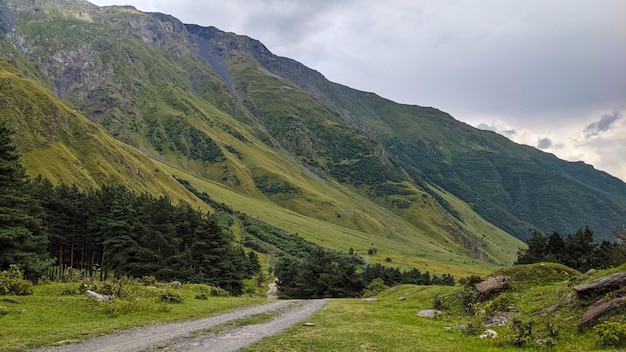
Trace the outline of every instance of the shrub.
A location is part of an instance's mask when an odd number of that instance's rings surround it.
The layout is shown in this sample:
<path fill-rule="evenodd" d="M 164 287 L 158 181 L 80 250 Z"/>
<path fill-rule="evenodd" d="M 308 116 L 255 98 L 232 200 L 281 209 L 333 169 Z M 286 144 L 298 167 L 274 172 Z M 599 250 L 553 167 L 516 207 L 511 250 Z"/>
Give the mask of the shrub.
<path fill-rule="evenodd" d="M 155 277 L 151 275 L 149 276 L 144 276 L 141 278 L 141 282 L 146 286 L 152 286 L 156 285 L 157 281 Z"/>
<path fill-rule="evenodd" d="M 197 295 L 193 298 L 200 300 L 207 300 L 208 298 L 207 294 L 206 293 L 202 293 Z"/>
<path fill-rule="evenodd" d="M 366 290 L 364 294 L 365 297 L 369 297 L 377 295 L 377 294 L 386 290 L 389 288 L 384 282 L 383 279 L 379 278 L 374 278 L 366 288 Z"/>
<path fill-rule="evenodd" d="M 516 347 L 522 347 L 532 341 L 532 334 L 533 320 L 525 322 L 519 319 L 515 319 L 512 321 L 510 333 L 507 337 L 507 341 L 512 345 Z"/>
<path fill-rule="evenodd" d="M 463 334 L 470 336 L 477 336 L 483 332 L 484 328 L 482 321 L 478 320 L 473 320 L 467 324 L 467 327 L 463 330 Z"/>
<path fill-rule="evenodd" d="M 61 295 L 75 295 L 83 293 L 86 289 L 88 289 L 84 284 L 80 283 L 81 284 L 67 284 L 61 293 Z"/>
<path fill-rule="evenodd" d="M 626 324 L 617 322 L 606 322 L 598 325 L 594 327 L 593 331 L 599 336 L 599 344 L 604 347 L 615 347 L 617 348 L 626 347 Z"/>
<path fill-rule="evenodd" d="M 9 313 L 9 309 L 5 307 L 0 305 L 0 317 L 5 315 Z"/>
<path fill-rule="evenodd" d="M 506 310 L 510 306 L 513 301 L 510 295 L 506 294 L 501 294 L 486 305 L 485 309 L 488 314 L 493 314 L 497 312 L 501 312 Z"/>
<path fill-rule="evenodd" d="M 210 287 L 210 288 L 209 292 L 211 296 L 226 297 L 230 295 L 229 292 L 219 287 Z"/>
<path fill-rule="evenodd" d="M 168 290 L 160 294 L 160 300 L 161 302 L 170 303 L 182 303 L 182 298 L 180 294 Z"/>
<path fill-rule="evenodd" d="M 437 310 L 447 310 L 449 309 L 451 304 L 454 299 L 454 296 L 450 296 L 440 295 L 438 294 L 433 297 L 433 308 Z"/>
<path fill-rule="evenodd" d="M 28 295 L 33 294 L 33 285 L 30 281 L 23 279 L 23 273 L 19 269 L 17 265 L 11 264 L 9 270 L 0 272 L 0 294 Z"/>

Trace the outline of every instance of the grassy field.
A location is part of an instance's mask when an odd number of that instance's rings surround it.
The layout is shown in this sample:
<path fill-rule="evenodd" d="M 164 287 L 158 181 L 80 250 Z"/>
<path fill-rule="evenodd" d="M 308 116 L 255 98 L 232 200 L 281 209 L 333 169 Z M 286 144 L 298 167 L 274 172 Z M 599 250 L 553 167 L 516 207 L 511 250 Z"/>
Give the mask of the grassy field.
<path fill-rule="evenodd" d="M 511 277 L 509 290 L 487 300 L 475 302 L 471 313 L 466 310 L 463 301 L 465 287 L 399 285 L 378 294 L 375 301 L 359 299 L 333 299 L 321 310 L 306 320 L 307 324 L 299 324 L 276 336 L 263 340 L 243 350 L 248 352 L 261 351 L 538 351 L 613 351 L 617 349 L 602 348 L 597 330 L 589 329 L 579 332 L 577 326 L 581 316 L 597 298 L 585 301 L 576 297 L 573 286 L 619 271 L 626 271 L 626 266 L 587 274 L 581 274 L 558 264 L 545 263 L 507 268 L 497 273 Z M 206 290 L 207 286 L 190 284 L 174 290 L 166 284 L 147 286 L 137 282 L 126 282 L 123 296 L 113 304 L 98 303 L 84 298 L 79 282 L 36 285 L 33 296 L 0 296 L 0 352 L 25 351 L 36 347 L 72 343 L 114 331 L 142 325 L 205 317 L 239 307 L 267 302 L 262 292 L 240 297 L 209 297 L 205 300 L 195 298 Z M 482 339 L 477 336 L 487 330 L 481 323 L 492 315 L 504 315 L 510 322 L 505 326 L 490 327 L 499 335 L 494 339 Z M 274 318 L 275 314 L 261 314 L 230 322 L 229 326 L 235 327 L 266 322 Z M 445 302 L 440 306 L 442 313 L 435 318 L 418 317 L 419 310 L 434 309 L 435 301 Z M 609 321 L 622 324 L 626 330 L 626 317 L 623 310 L 601 319 L 600 323 Z M 163 302 L 161 297 L 163 293 L 181 296 L 182 303 Z M 515 320 L 523 327 L 529 327 L 526 334 L 515 326 Z M 514 311 L 501 311 L 505 307 L 515 307 Z M 104 284 L 96 283 L 102 290 Z"/>
<path fill-rule="evenodd" d="M 206 300 L 194 298 L 203 292 L 203 285 L 185 285 L 181 288 L 172 289 L 166 284 L 159 284 L 153 288 L 140 284 L 129 284 L 125 289 L 127 297 L 116 300 L 113 304 L 95 302 L 87 299 L 79 289 L 80 283 L 52 283 L 35 286 L 35 293 L 30 296 L 0 296 L 0 311 L 7 313 L 0 316 L 0 352 L 25 351 L 43 345 L 57 345 L 77 342 L 114 331 L 142 325 L 201 318 L 245 306 L 267 302 L 267 298 L 259 296 L 255 297 L 246 296 L 238 297 L 214 297 L 209 295 Z M 180 295 L 183 303 L 166 303 L 161 301 L 160 296 L 164 291 Z"/>
<path fill-rule="evenodd" d="M 512 278 L 511 288 L 500 296 L 510 298 L 510 304 L 516 308 L 517 312 L 503 314 L 511 321 L 516 318 L 525 323 L 532 323 L 532 333 L 524 340 L 512 326 L 491 327 L 500 335 L 495 339 L 482 339 L 477 336 L 487 329 L 480 324 L 489 314 L 497 298 L 477 304 L 476 315 L 465 312 L 458 299 L 464 290 L 460 287 L 446 287 L 403 285 L 392 288 L 377 296 L 377 300 L 372 302 L 359 299 L 343 299 L 330 301 L 323 309 L 308 320 L 313 326 L 298 325 L 277 336 L 262 341 L 244 350 L 248 352 L 263 351 L 471 351 L 613 351 L 617 349 L 604 348 L 599 345 L 598 336 L 592 329 L 579 333 L 577 327 L 578 321 L 590 303 L 578 301 L 574 293 L 573 286 L 583 281 L 588 281 L 616 270 L 597 272 L 588 277 L 556 265 L 547 265 L 543 267 L 538 265 L 514 267 L 503 272 Z M 433 309 L 434 296 L 458 298 L 435 319 L 419 317 L 417 313 L 424 309 Z M 462 324 L 472 327 L 478 326 L 475 334 L 469 334 L 469 329 L 454 329 Z M 619 313 L 606 319 L 613 321 L 624 321 L 624 315 Z M 525 341 L 522 347 L 514 346 L 521 340 Z M 406 300 L 398 300 L 403 295 Z"/>

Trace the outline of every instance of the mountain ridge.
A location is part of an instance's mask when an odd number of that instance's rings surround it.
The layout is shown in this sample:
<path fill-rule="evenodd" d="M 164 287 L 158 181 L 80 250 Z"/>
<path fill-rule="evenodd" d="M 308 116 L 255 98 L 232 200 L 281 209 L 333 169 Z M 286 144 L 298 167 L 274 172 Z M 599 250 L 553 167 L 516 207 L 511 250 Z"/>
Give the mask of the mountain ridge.
<path fill-rule="evenodd" d="M 260 41 L 209 27 L 186 24 L 166 14 L 143 13 L 131 7 L 98 7 L 81 0 L 63 1 L 33 0 L 27 4 L 17 1 L 0 1 L 0 17 L 5 36 L 24 56 L 2 52 L 1 57 L 73 105 L 116 138 L 165 163 L 228 188 L 320 220 L 376 236 L 396 237 L 414 246 L 430 241 L 470 258 L 498 264 L 511 263 L 520 241 L 504 236 L 498 227 L 522 240 L 534 230 L 568 232 L 589 225 L 601 240 L 613 238 L 625 217 L 626 183 L 581 164 L 568 163 L 533 148 L 516 144 L 492 132 L 478 130 L 435 108 L 398 104 L 372 93 L 363 92 L 326 80 L 322 74 L 291 59 L 274 56 Z"/>

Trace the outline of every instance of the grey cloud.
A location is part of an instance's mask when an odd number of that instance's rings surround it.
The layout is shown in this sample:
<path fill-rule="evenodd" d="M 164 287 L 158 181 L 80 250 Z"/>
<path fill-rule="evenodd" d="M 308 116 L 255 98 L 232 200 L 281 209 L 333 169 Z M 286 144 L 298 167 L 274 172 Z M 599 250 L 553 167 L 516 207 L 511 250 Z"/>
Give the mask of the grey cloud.
<path fill-rule="evenodd" d="M 480 123 L 476 128 L 483 130 L 496 131 L 495 128 L 495 127 L 488 125 L 484 123 Z"/>
<path fill-rule="evenodd" d="M 594 122 L 588 125 L 584 129 L 584 133 L 586 138 L 596 136 L 603 132 L 609 131 L 617 120 L 621 119 L 623 117 L 619 112 L 614 112 L 611 114 L 606 114 L 601 117 L 600 120 Z"/>
<path fill-rule="evenodd" d="M 480 123 L 475 127 L 482 130 L 486 130 L 495 132 L 505 136 L 509 138 L 511 138 L 517 134 L 517 131 L 514 129 L 501 129 L 494 125 L 489 125 L 485 123 Z"/>
<path fill-rule="evenodd" d="M 541 137 L 538 141 L 537 146 L 538 149 L 543 150 L 551 148 L 553 145 L 553 141 L 550 139 L 546 137 L 542 138 Z"/>

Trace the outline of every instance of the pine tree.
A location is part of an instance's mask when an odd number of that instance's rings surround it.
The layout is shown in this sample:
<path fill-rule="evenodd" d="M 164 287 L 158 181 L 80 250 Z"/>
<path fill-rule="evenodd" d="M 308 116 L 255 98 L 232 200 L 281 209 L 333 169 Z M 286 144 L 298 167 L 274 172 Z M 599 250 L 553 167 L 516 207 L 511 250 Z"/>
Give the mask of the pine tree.
<path fill-rule="evenodd" d="M 11 264 L 17 264 L 25 273 L 26 277 L 32 279 L 41 274 L 51 263 L 46 250 L 48 241 L 43 229 L 41 220 L 34 216 L 35 206 L 29 190 L 29 183 L 24 169 L 19 161 L 20 157 L 15 146 L 12 141 L 13 131 L 4 120 L 0 120 L 0 270 L 8 269 Z"/>

